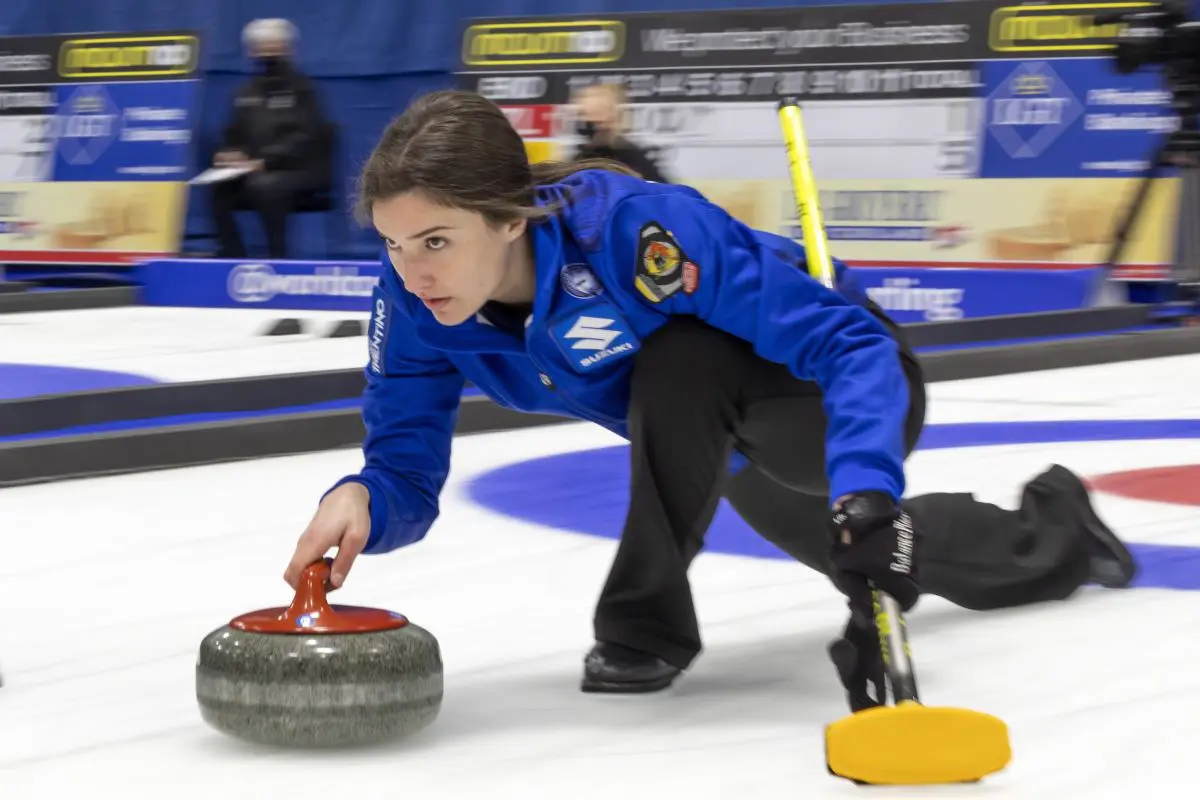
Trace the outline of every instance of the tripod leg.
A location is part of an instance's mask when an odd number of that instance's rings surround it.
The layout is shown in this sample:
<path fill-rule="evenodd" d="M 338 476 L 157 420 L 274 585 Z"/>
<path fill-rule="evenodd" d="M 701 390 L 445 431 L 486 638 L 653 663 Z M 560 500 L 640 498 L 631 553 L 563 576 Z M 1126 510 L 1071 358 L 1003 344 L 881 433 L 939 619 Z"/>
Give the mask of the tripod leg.
<path fill-rule="evenodd" d="M 1151 187 L 1161 168 L 1167 164 L 1169 150 L 1165 144 L 1156 152 L 1153 160 L 1141 178 L 1133 199 L 1126 212 L 1120 225 L 1115 232 L 1110 250 L 1106 262 L 1106 266 L 1110 271 L 1116 268 L 1128 237 L 1136 221 Z"/>

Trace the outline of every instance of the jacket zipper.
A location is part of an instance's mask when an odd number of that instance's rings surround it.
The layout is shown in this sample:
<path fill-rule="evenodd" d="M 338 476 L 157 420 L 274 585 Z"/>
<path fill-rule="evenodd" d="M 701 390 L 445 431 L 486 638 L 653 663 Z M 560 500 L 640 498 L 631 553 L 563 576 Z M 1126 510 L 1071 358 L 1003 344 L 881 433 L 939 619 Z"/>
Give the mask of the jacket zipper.
<path fill-rule="evenodd" d="M 584 407 L 574 399 L 570 393 L 559 388 L 554 390 L 564 405 L 586 420 L 600 425 L 607 428 L 622 425 L 621 421 L 591 410 Z M 550 378 L 550 373 L 542 363 L 530 353 L 529 356 L 536 370 Z"/>

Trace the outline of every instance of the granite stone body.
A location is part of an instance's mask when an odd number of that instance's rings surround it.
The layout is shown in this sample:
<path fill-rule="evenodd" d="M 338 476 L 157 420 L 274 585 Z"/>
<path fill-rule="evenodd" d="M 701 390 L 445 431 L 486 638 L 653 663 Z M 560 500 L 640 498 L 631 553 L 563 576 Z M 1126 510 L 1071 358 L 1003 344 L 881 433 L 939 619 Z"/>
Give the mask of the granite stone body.
<path fill-rule="evenodd" d="M 336 747 L 376 743 L 413 734 L 431 724 L 439 713 L 443 695 L 443 667 L 439 644 L 432 634 L 411 622 L 396 629 L 358 633 L 252 633 L 228 626 L 213 631 L 201 642 L 196 669 L 196 693 L 203 719 L 213 727 L 234 737 L 258 743 L 294 747 Z"/>

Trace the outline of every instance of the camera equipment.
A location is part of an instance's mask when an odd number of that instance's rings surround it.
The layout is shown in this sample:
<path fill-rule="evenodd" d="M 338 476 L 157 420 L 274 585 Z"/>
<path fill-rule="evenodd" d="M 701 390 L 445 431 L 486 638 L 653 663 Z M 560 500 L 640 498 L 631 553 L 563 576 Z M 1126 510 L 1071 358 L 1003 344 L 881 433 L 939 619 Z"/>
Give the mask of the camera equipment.
<path fill-rule="evenodd" d="M 1143 8 L 1094 15 L 1096 26 L 1113 25 L 1124 26 L 1115 43 L 1114 54 L 1117 72 L 1128 74 L 1146 67 L 1160 67 L 1171 97 L 1171 107 L 1179 118 L 1179 127 L 1170 133 L 1154 153 L 1141 179 L 1131 204 L 1115 234 L 1106 264 L 1110 269 L 1117 264 L 1131 229 L 1141 210 L 1154 179 L 1163 167 L 1174 166 L 1187 171 L 1200 165 L 1200 128 L 1197 124 L 1197 116 L 1200 111 L 1200 23 L 1187 17 L 1187 4 L 1182 0 L 1166 0 Z"/>

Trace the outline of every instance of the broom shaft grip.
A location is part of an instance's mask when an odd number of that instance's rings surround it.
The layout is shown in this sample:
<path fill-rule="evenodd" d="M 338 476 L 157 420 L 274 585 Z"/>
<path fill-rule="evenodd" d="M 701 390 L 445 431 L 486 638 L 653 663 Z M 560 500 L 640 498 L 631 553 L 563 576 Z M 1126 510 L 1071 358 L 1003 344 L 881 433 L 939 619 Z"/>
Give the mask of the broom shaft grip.
<path fill-rule="evenodd" d="M 919 701 L 914 670 L 911 659 L 911 652 L 908 641 L 906 621 L 898 602 L 887 593 L 877 590 L 872 586 L 879 608 L 876 619 L 876 625 L 880 635 L 885 669 L 895 702 Z"/>

